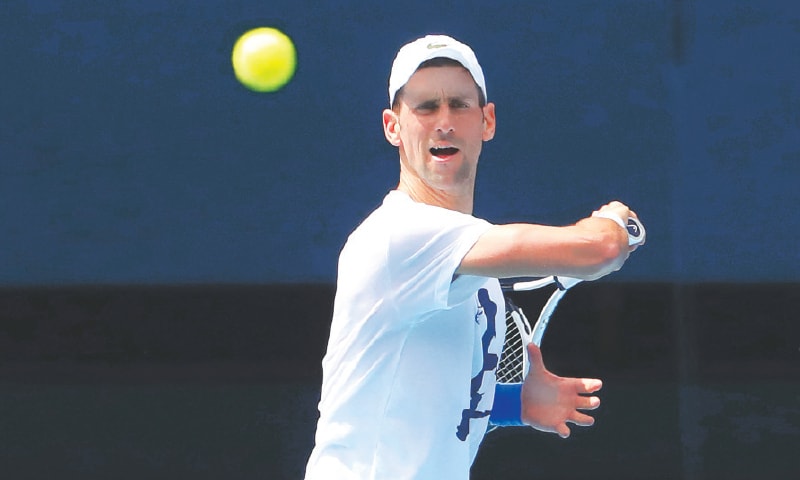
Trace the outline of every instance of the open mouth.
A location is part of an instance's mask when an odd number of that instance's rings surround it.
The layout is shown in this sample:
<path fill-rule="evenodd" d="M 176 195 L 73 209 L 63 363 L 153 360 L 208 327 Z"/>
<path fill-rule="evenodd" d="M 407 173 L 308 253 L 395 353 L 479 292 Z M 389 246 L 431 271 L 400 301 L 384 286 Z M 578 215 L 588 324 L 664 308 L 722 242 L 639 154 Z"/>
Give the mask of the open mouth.
<path fill-rule="evenodd" d="M 459 149 L 454 147 L 435 147 L 430 149 L 430 153 L 435 157 L 441 158 L 445 158 L 449 157 L 458 153 Z"/>

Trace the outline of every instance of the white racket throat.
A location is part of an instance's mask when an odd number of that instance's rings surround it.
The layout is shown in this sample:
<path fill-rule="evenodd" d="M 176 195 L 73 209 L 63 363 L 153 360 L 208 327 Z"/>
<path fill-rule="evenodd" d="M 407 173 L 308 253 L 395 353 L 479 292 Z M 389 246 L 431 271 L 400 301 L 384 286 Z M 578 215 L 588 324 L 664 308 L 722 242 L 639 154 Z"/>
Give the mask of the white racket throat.
<path fill-rule="evenodd" d="M 556 288 L 543 307 L 535 324 L 532 328 L 523 311 L 512 302 L 510 298 L 506 297 L 506 335 L 503 352 L 496 373 L 498 383 L 515 383 L 522 382 L 527 374 L 530 362 L 528 356 L 527 347 L 530 342 L 540 346 L 551 317 L 559 303 L 569 289 L 580 283 L 581 279 L 559 276 L 551 276 L 536 280 L 517 282 L 505 288 L 512 291 L 527 291 L 541 288 L 554 284 Z M 629 217 L 626 229 L 628 233 L 629 245 L 639 245 L 644 242 L 646 235 L 644 227 L 636 217 Z M 619 218 L 619 225 L 624 226 L 623 222 Z M 602 217 L 609 218 L 605 215 L 594 215 Z"/>

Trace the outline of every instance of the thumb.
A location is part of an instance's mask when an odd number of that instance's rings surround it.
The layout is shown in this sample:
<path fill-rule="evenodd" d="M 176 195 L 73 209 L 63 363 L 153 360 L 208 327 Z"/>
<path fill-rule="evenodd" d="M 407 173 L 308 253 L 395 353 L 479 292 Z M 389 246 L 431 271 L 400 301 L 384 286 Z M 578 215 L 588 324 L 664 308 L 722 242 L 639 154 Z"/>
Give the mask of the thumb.
<path fill-rule="evenodd" d="M 542 356 L 541 349 L 535 344 L 532 342 L 527 345 L 528 359 L 530 363 L 530 371 L 539 370 L 545 369 Z"/>

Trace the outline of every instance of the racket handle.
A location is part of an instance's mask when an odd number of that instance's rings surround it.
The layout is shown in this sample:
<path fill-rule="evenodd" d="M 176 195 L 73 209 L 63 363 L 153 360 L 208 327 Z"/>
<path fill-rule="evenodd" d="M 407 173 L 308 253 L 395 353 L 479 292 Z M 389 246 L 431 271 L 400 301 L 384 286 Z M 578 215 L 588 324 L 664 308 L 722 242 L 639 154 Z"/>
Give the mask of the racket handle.
<path fill-rule="evenodd" d="M 645 239 L 646 235 L 644 227 L 638 219 L 634 217 L 629 217 L 626 228 L 628 232 L 629 246 L 640 245 Z"/>

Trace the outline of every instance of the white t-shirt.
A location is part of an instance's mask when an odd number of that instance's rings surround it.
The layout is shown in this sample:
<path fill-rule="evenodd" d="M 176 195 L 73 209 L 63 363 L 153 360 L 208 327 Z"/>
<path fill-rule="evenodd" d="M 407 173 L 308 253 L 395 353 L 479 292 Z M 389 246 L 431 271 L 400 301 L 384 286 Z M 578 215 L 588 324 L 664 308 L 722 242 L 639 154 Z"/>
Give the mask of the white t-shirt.
<path fill-rule="evenodd" d="M 306 480 L 373 479 L 466 479 L 486 430 L 494 398 L 495 372 L 505 333 L 505 304 L 497 279 L 453 274 L 466 253 L 490 226 L 488 222 L 454 211 L 415 202 L 402 192 L 392 190 L 381 205 L 350 236 L 340 255 L 337 289 L 328 348 L 323 363 L 323 380 L 315 447 L 307 465 Z"/>

